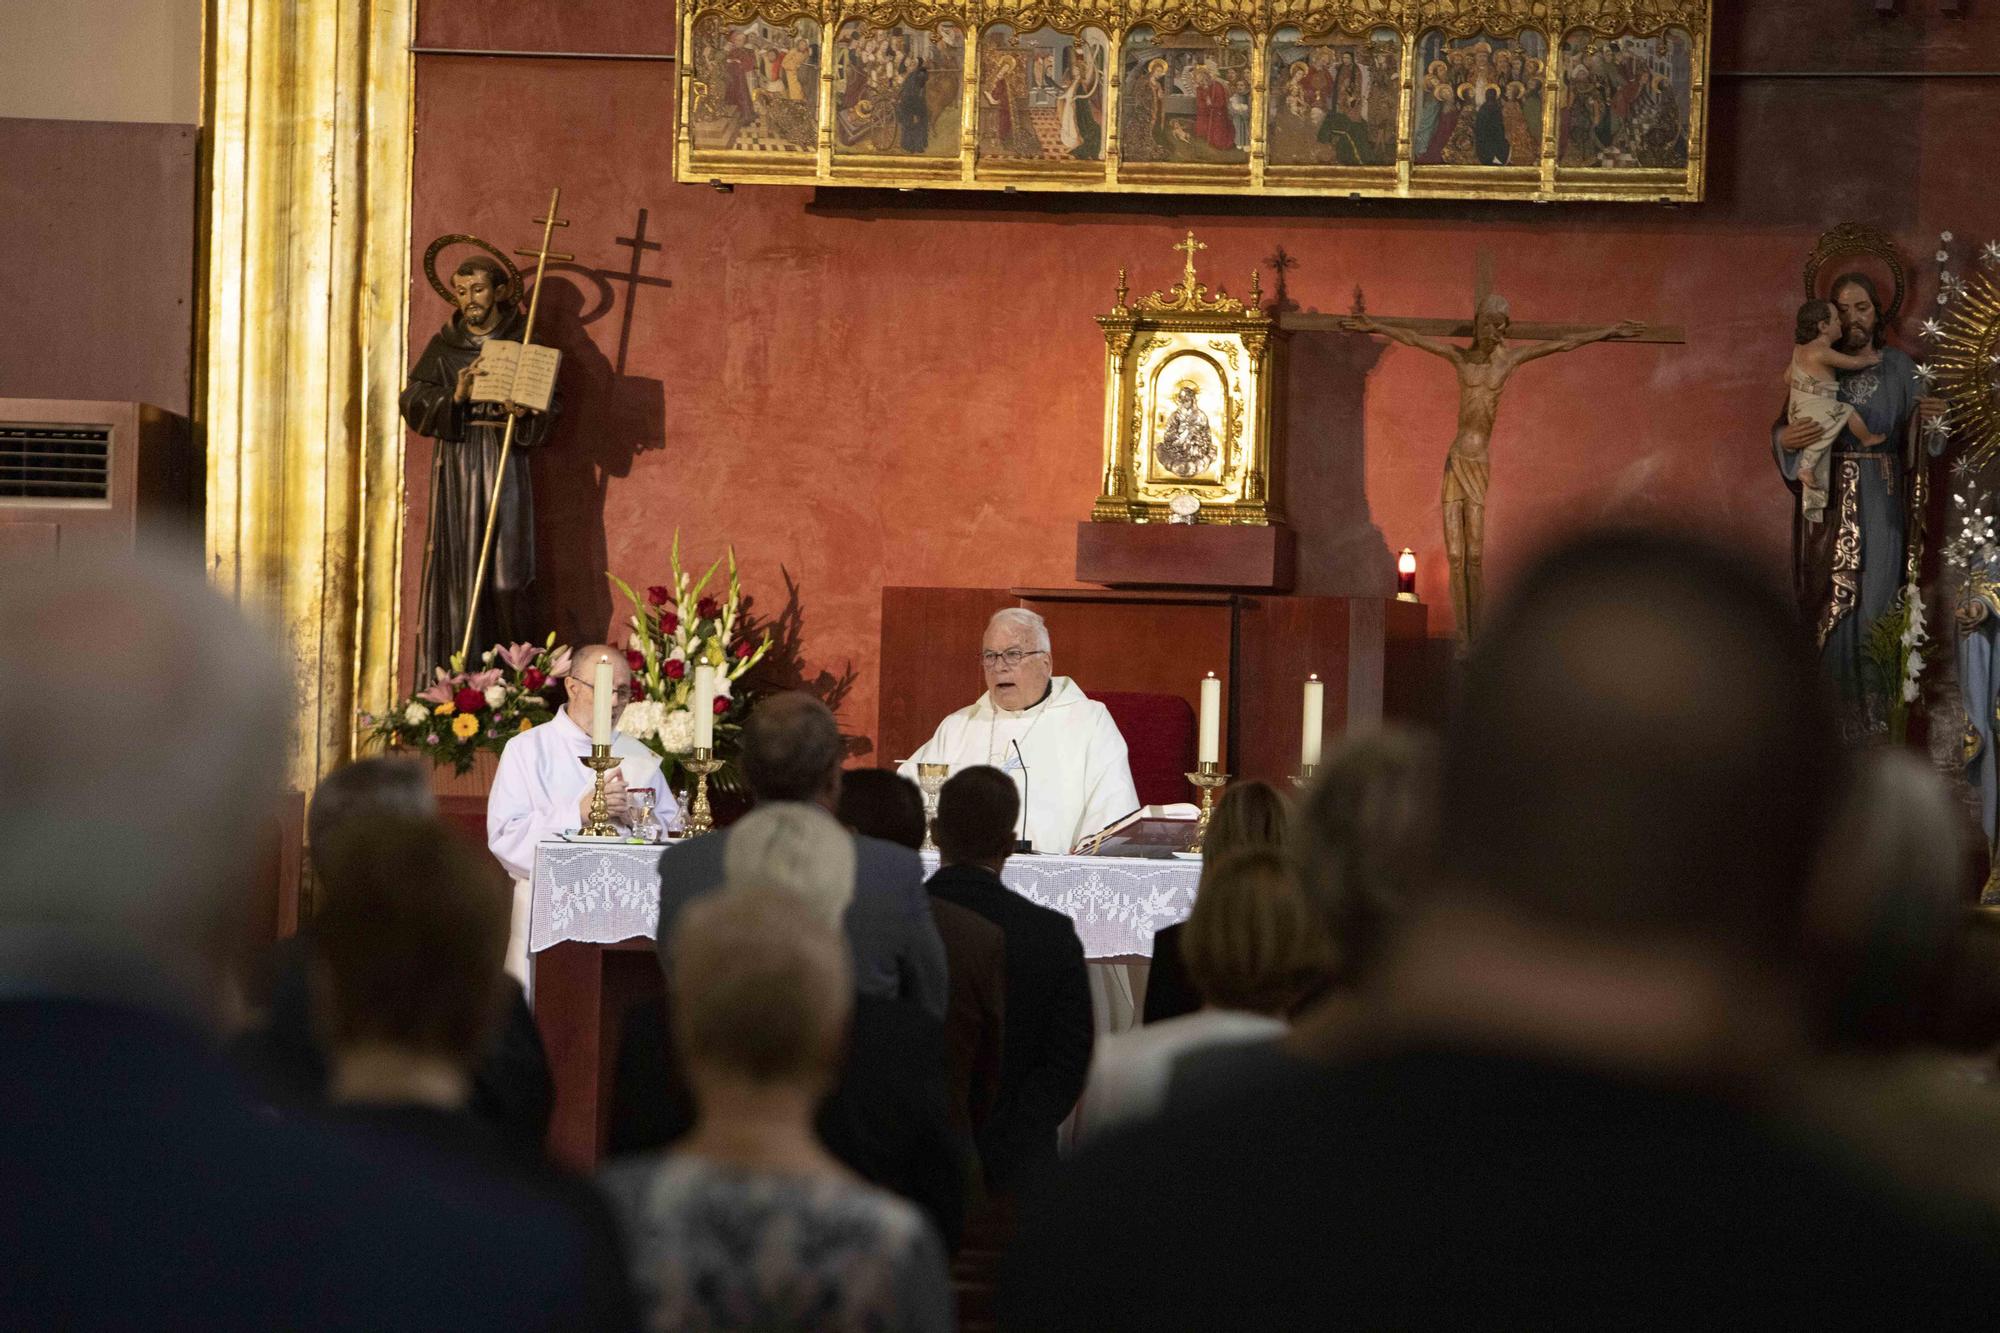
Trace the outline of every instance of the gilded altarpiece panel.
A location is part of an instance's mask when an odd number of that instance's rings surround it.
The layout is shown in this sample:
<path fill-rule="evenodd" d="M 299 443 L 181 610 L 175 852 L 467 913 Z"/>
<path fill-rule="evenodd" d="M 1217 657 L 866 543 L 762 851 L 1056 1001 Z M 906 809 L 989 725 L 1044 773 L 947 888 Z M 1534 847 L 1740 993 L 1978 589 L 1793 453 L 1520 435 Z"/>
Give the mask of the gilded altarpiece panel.
<path fill-rule="evenodd" d="M 683 181 L 1030 190 L 1564 200 L 1696 201 L 1703 196 L 1711 0 L 689 0 L 682 8 L 676 176 Z"/>

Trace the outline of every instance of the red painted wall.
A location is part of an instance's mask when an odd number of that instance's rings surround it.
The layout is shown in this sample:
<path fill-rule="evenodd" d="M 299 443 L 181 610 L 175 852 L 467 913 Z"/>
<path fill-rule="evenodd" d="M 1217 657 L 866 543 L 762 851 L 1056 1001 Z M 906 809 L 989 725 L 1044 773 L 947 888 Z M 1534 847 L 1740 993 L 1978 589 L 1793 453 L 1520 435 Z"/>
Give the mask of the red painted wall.
<path fill-rule="evenodd" d="M 1345 311 L 1358 282 L 1376 313 L 1451 314 L 1468 308 L 1477 250 L 1488 247 L 1519 320 L 1643 319 L 1688 326 L 1687 345 L 1591 348 L 1525 369 L 1509 389 L 1495 443 L 1486 568 L 1495 585 L 1563 528 L 1612 516 L 1687 520 L 1741 543 L 1778 570 L 1789 546 L 1788 499 L 1767 458 L 1803 258 L 1820 229 L 1853 217 L 1896 231 L 1925 276 L 1938 227 L 1982 240 L 2000 231 L 1990 187 L 2000 165 L 2000 80 L 1715 80 L 1709 202 L 1696 207 L 1419 205 L 909 194 L 742 187 L 728 194 L 671 180 L 672 63 L 424 56 L 420 59 L 414 242 L 459 230 L 524 244 L 552 184 L 564 188 L 562 247 L 578 256 L 549 286 L 550 337 L 570 349 L 567 418 L 538 472 L 543 571 L 558 630 L 574 642 L 601 633 L 615 616 L 603 570 L 646 582 L 662 575 L 675 529 L 695 553 L 737 544 L 747 587 L 773 611 L 796 582 L 808 669 L 859 673 L 842 719 L 852 733 L 873 734 L 879 591 L 883 584 L 1068 585 L 1077 519 L 1087 516 L 1099 469 L 1103 340 L 1091 317 L 1109 307 L 1121 264 L 1145 287 L 1167 285 L 1180 259 L 1168 247 L 1189 226 L 1210 244 L 1201 271 L 1241 293 L 1251 269 L 1279 245 L 1298 258 L 1289 295 L 1306 309 Z M 1449 632 L 1437 490 L 1456 405 L 1447 367 L 1417 353 L 1318 334 L 1295 339 L 1290 409 L 1290 516 L 1300 531 L 1301 593 L 1386 591 L 1393 549 L 1415 546 L 1434 632 Z M 1907 0 L 1885 21 L 1863 0 L 1778 0 L 1718 19 L 1716 70 L 2000 69 L 2000 16 L 1939 17 L 1935 0 Z M 671 51 L 671 14 L 637 0 L 535 6 L 540 22 L 494 27 L 469 0 L 426 0 L 424 43 L 557 50 Z M 422 547 L 428 449 L 412 440 L 409 621 Z M 639 212 L 665 251 L 647 254 L 643 270 L 673 284 L 638 289 L 583 270 L 627 271 Z M 418 345 L 449 312 L 414 274 L 412 338 Z"/>

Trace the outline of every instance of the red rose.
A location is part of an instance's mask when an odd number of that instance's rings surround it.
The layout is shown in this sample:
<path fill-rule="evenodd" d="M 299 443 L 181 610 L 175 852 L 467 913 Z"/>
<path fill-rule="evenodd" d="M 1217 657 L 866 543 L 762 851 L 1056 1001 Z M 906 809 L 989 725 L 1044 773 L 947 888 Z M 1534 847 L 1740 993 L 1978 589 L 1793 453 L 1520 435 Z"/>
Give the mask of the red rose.
<path fill-rule="evenodd" d="M 643 653 L 635 649 L 627 649 L 626 656 L 630 669 L 635 672 L 643 671 L 645 665 L 645 661 Z"/>
<path fill-rule="evenodd" d="M 646 596 L 649 603 L 657 607 L 667 605 L 672 599 L 671 590 L 664 585 L 652 585 L 647 589 Z"/>
<path fill-rule="evenodd" d="M 734 652 L 734 656 L 740 660 L 747 658 L 751 655 L 752 649 L 746 640 L 735 645 Z"/>
<path fill-rule="evenodd" d="M 538 668 L 531 666 L 524 671 L 522 679 L 523 687 L 530 692 L 540 691 L 548 682 L 548 678 L 545 673 Z"/>
<path fill-rule="evenodd" d="M 728 709 L 730 702 L 728 698 L 718 695 L 713 700 L 713 713 L 718 716 L 723 715 Z"/>
<path fill-rule="evenodd" d="M 636 678 L 631 682 L 630 693 L 630 700 L 636 702 L 645 699 L 645 688 L 642 680 Z"/>
<path fill-rule="evenodd" d="M 699 619 L 717 619 L 721 612 L 721 605 L 714 596 L 705 596 L 698 601 L 696 612 Z"/>
<path fill-rule="evenodd" d="M 476 713 L 485 706 L 485 698 L 482 692 L 468 687 L 460 689 L 455 693 L 453 701 L 456 711 L 461 714 Z"/>
<path fill-rule="evenodd" d="M 671 635 L 677 632 L 679 624 L 677 612 L 670 609 L 660 611 L 658 620 L 661 633 L 667 635 Z"/>
<path fill-rule="evenodd" d="M 664 675 L 669 679 L 677 681 L 682 680 L 686 673 L 686 666 L 684 662 L 679 660 L 669 660 L 662 668 Z"/>

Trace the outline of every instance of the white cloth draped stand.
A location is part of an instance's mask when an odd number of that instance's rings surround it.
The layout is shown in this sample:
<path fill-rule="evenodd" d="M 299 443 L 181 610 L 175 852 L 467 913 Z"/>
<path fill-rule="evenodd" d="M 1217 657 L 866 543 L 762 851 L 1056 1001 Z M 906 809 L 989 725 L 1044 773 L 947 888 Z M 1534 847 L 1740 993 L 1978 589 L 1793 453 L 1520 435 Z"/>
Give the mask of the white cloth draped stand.
<path fill-rule="evenodd" d="M 1194 860 L 1021 855 L 1009 861 L 1002 876 L 1007 885 L 1032 901 L 1066 915 L 1075 923 L 1087 962 L 1112 965 L 1090 967 L 1094 1006 L 1100 1031 L 1121 1031 L 1135 1023 L 1139 988 L 1129 965 L 1150 960 L 1154 932 L 1187 919 L 1194 901 L 1201 865 Z M 550 840 L 538 844 L 535 855 L 529 948 L 536 953 L 568 940 L 604 944 L 655 936 L 659 909 L 658 846 L 626 844 L 575 844 Z M 935 853 L 924 854 L 926 874 L 938 866 Z"/>

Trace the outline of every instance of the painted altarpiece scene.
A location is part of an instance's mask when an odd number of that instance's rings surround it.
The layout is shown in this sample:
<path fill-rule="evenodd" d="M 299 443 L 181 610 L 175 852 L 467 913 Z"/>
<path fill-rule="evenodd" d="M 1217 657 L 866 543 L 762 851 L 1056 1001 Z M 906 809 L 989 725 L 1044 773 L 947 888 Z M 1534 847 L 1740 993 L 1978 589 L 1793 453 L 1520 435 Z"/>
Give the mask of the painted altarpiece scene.
<path fill-rule="evenodd" d="M 1525 30 L 1509 38 L 1482 34 L 1453 39 L 1438 31 L 1428 32 L 1418 44 L 1416 58 L 1421 75 L 1413 88 L 1412 154 L 1415 166 L 1539 168 L 1542 156 L 1544 102 L 1547 89 L 1547 42 L 1538 31 Z"/>
<path fill-rule="evenodd" d="M 1692 43 L 1686 31 L 1671 29 L 1656 37 L 1621 36 L 1607 39 L 1579 30 L 1567 35 L 1562 54 L 1563 79 L 1559 163 L 1566 168 L 1629 169 L 1683 169 L 1688 165 L 1690 129 L 1688 110 L 1693 103 L 1694 67 Z"/>
<path fill-rule="evenodd" d="M 1366 38 L 1301 38 L 1296 32 L 1282 33 L 1270 43 L 1266 104 L 1267 158 L 1272 165 L 1313 165 L 1393 168 L 1397 158 L 1401 79 L 1401 42 L 1393 30 L 1381 29 Z"/>
<path fill-rule="evenodd" d="M 1128 35 L 1123 47 L 1119 118 L 1121 157 L 1124 163 L 1247 164 L 1251 142 L 1253 65 L 1253 44 L 1245 32 L 1213 36 L 1193 31 L 1164 37 L 1143 28 Z"/>
<path fill-rule="evenodd" d="M 977 189 L 1560 200 L 1697 201 L 1703 197 L 1711 0 L 1425 0 L 1061 0 L 939 0 L 883 6 L 831 0 L 803 15 L 800 0 L 691 0 L 681 11 L 683 50 L 675 174 L 684 181 Z"/>
<path fill-rule="evenodd" d="M 821 41 L 819 25 L 807 18 L 780 26 L 759 20 L 729 25 L 717 17 L 706 17 L 695 25 L 691 48 L 698 92 L 691 112 L 691 134 L 696 148 L 743 153 L 813 154 L 818 128 Z"/>
<path fill-rule="evenodd" d="M 1014 159 L 1036 162 L 1101 162 L 1105 153 L 1105 112 L 1108 102 L 1110 40 L 1099 29 L 1089 28 L 1077 36 L 1046 28 L 1020 33 L 1009 25 L 997 24 L 986 29 L 980 37 L 978 85 L 975 98 L 980 158 L 991 161 Z"/>
<path fill-rule="evenodd" d="M 883 29 L 857 21 L 841 26 L 834 47 L 833 151 L 837 155 L 869 155 L 957 159 L 960 153 L 961 104 L 965 66 L 964 31 L 947 23 L 928 31 L 897 24 Z"/>

